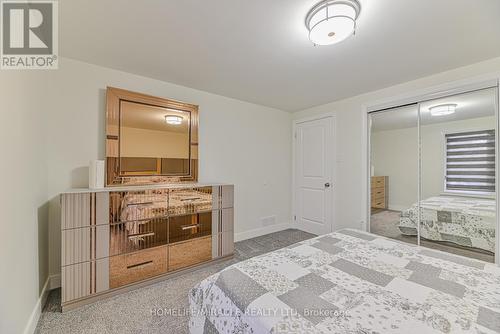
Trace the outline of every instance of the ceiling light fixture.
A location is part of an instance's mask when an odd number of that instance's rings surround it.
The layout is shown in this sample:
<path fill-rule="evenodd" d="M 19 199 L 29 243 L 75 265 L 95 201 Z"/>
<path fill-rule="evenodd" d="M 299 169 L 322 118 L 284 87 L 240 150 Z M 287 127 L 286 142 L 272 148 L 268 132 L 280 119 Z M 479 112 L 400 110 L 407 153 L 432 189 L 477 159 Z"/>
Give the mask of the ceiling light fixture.
<path fill-rule="evenodd" d="M 167 124 L 176 125 L 180 125 L 182 123 L 183 119 L 181 116 L 170 115 L 166 115 L 165 118 L 165 120 Z"/>
<path fill-rule="evenodd" d="M 305 23 L 309 33 L 309 39 L 316 45 L 329 45 L 341 42 L 355 33 L 356 26 L 356 22 L 361 10 L 361 5 L 358 0 L 325 0 L 315 5 L 307 14 Z"/>
<path fill-rule="evenodd" d="M 432 116 L 444 116 L 452 114 L 454 114 L 456 111 L 457 104 L 443 104 L 441 105 L 437 105 L 429 108 L 430 112 Z"/>

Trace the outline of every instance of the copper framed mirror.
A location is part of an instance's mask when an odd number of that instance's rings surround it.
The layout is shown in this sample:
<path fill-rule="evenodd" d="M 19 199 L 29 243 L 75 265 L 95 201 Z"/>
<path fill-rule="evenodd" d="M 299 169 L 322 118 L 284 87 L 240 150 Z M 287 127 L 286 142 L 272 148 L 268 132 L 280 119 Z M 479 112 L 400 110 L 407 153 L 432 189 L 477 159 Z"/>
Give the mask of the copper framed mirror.
<path fill-rule="evenodd" d="M 197 181 L 198 159 L 198 106 L 173 100 L 151 96 L 112 87 L 107 87 L 106 135 L 106 178 L 107 186 L 138 184 L 170 183 L 190 181 Z"/>

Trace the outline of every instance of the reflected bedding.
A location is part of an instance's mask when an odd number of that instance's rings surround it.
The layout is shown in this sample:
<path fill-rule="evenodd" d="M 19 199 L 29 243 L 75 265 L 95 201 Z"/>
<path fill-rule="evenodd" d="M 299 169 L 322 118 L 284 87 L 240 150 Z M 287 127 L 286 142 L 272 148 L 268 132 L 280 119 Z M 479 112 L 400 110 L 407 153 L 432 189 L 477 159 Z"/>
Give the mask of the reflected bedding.
<path fill-rule="evenodd" d="M 425 200 L 421 201 L 421 218 L 422 222 L 420 231 L 421 237 L 430 240 L 451 242 L 462 246 L 482 249 L 487 251 L 494 252 L 495 246 L 495 223 L 496 208 L 494 199 L 487 199 L 469 198 L 454 196 L 440 196 L 438 197 L 432 197 Z M 413 206 L 401 213 L 399 228 L 401 232 L 406 235 L 417 235 L 418 207 L 416 203 Z"/>

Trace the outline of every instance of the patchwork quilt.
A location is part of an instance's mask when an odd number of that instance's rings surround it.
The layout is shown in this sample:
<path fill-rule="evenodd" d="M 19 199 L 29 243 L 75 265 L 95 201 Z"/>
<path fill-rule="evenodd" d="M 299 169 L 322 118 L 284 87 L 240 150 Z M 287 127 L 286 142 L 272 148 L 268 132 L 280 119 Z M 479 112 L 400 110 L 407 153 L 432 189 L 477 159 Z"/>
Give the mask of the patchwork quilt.
<path fill-rule="evenodd" d="M 500 268 L 495 265 L 395 241 L 360 231 L 347 229 L 309 240 L 235 264 L 206 279 L 193 288 L 189 293 L 190 311 L 189 329 L 191 334 L 204 333 L 419 333 L 500 333 Z"/>
<path fill-rule="evenodd" d="M 466 198 L 455 196 L 441 196 L 434 197 L 421 201 L 420 209 L 421 213 L 421 224 L 420 231 L 421 237 L 430 240 L 452 242 L 462 246 L 478 248 L 489 251 L 494 252 L 495 248 L 495 219 L 496 213 L 495 200 L 485 199 Z M 399 225 L 400 231 L 406 235 L 417 235 L 418 207 L 416 203 L 412 207 L 402 212 Z"/>

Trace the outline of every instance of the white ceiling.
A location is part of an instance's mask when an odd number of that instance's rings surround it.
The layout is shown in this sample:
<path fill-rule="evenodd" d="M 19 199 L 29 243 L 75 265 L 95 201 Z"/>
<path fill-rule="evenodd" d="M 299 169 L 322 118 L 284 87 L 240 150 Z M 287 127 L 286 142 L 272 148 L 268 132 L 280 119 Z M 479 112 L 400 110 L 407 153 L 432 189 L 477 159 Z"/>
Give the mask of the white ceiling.
<path fill-rule="evenodd" d="M 363 5 L 356 36 L 334 46 L 314 47 L 308 40 L 304 20 L 308 10 L 319 0 L 130 0 L 60 0 L 60 47 L 62 56 L 142 75 L 222 95 L 290 111 L 295 111 L 389 86 L 472 63 L 500 56 L 500 0 L 361 0 Z"/>
<path fill-rule="evenodd" d="M 450 122 L 485 117 L 491 117 L 495 116 L 495 89 L 483 89 L 483 90 L 422 102 L 420 105 L 421 114 L 420 125 L 426 125 Z M 387 110 L 389 111 L 377 112 L 372 114 L 372 124 L 371 131 L 376 132 L 417 127 L 418 119 L 418 105 L 413 105 Z M 456 113 L 449 115 L 436 117 L 431 115 L 429 108 L 436 105 L 449 104 L 447 103 L 457 104 Z"/>

